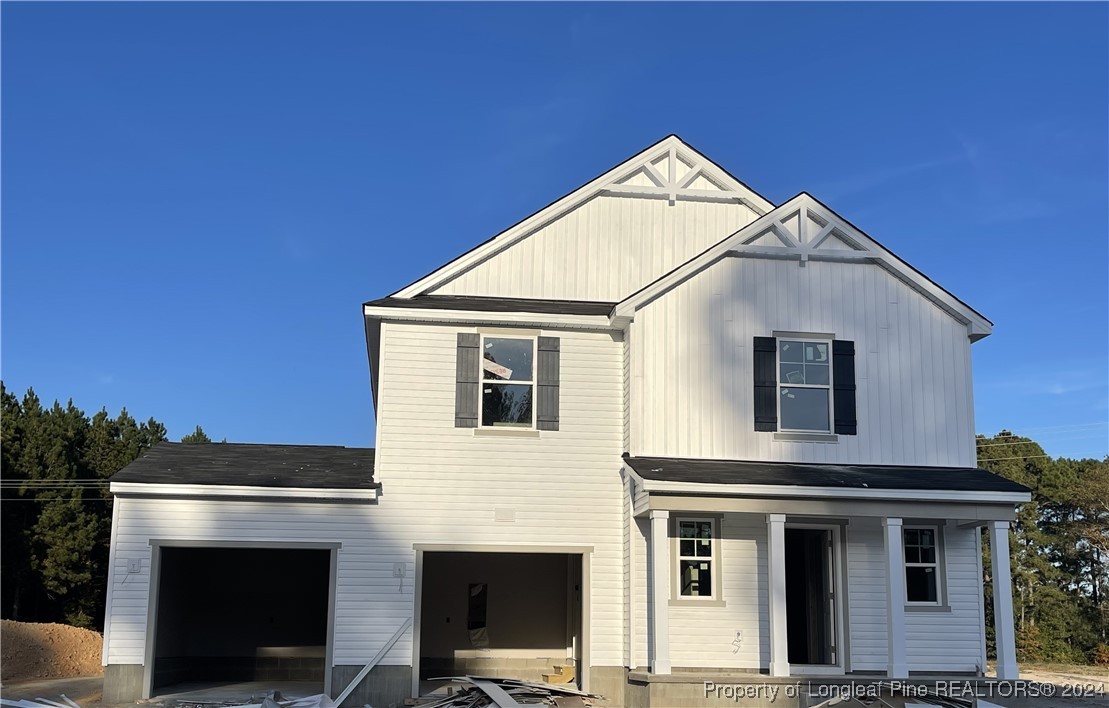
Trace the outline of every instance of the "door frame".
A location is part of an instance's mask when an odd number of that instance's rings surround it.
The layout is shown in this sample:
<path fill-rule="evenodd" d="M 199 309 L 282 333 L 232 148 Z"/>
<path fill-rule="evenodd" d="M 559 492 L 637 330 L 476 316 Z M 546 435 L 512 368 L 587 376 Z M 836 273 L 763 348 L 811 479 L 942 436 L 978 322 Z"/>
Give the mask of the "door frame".
<path fill-rule="evenodd" d="M 817 530 L 827 531 L 831 537 L 832 567 L 828 569 L 832 582 L 834 635 L 835 647 L 835 662 L 830 664 L 790 664 L 790 675 L 840 675 L 845 673 L 844 604 L 846 589 L 843 585 L 845 557 L 843 546 L 845 536 L 842 525 L 831 523 L 790 522 L 786 521 L 785 528 Z"/>
<path fill-rule="evenodd" d="M 162 547 L 229 549 L 328 550 L 329 554 L 329 579 L 324 673 L 324 692 L 328 693 L 331 689 L 334 647 L 338 553 L 342 546 L 342 542 L 261 541 L 149 539 L 149 545 L 151 549 L 147 615 L 144 636 L 143 680 L 141 698 L 148 699 L 153 697 L 153 673 L 156 656 L 157 619 L 161 581 Z"/>
<path fill-rule="evenodd" d="M 580 556 L 581 582 L 580 635 L 579 660 L 576 667 L 580 690 L 589 691 L 591 650 L 591 566 L 594 547 L 586 545 L 568 545 L 562 546 L 515 544 L 460 544 L 414 543 L 413 547 L 415 554 L 412 639 L 412 674 L 411 697 L 418 698 L 420 694 L 420 666 L 421 650 L 420 646 L 424 553 L 507 553 L 548 554 Z"/>

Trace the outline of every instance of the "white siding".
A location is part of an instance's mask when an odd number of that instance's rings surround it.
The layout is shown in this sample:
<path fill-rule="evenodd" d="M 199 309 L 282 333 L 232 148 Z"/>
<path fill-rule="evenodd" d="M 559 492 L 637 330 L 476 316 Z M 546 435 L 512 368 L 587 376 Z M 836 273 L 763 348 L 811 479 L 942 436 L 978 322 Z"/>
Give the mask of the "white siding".
<path fill-rule="evenodd" d="M 599 196 L 543 227 L 490 259 L 431 291 L 437 294 L 618 301 L 630 295 L 754 220 L 754 212 L 740 204 L 679 201 L 671 206 L 666 200 L 604 196 Z"/>
<path fill-rule="evenodd" d="M 974 466 L 974 456 L 969 343 L 966 328 L 877 265 L 810 261 L 804 268 L 795 261 L 727 257 L 637 312 L 633 342 L 633 387 L 640 394 L 632 399 L 632 451 L 634 455 L 821 462 Z M 858 436 L 840 436 L 838 444 L 773 441 L 774 434 L 753 432 L 752 340 L 757 336 L 771 336 L 775 330 L 825 333 L 856 342 Z"/>
<path fill-rule="evenodd" d="M 620 474 L 622 442 L 622 342 L 611 334 L 564 331 L 543 333 L 561 337 L 560 431 L 543 431 L 538 439 L 478 436 L 473 429 L 454 428 L 455 352 L 458 327 L 389 324 L 383 328 L 384 368 L 381 381 L 378 425 L 382 434 L 375 475 L 384 487 L 379 511 L 389 514 L 410 551 L 412 543 L 575 545 L 592 545 L 591 590 L 591 661 L 593 665 L 618 666 L 622 664 L 623 606 L 623 487 Z M 515 509 L 515 523 L 493 521 L 496 508 Z"/>
<path fill-rule="evenodd" d="M 475 436 L 473 429 L 454 428 L 455 352 L 457 327 L 389 325 L 383 328 L 384 369 L 381 381 L 379 412 L 380 442 L 375 475 L 384 487 L 377 505 L 353 505 L 157 499 L 128 499 L 120 506 L 108 653 L 109 664 L 142 663 L 145 632 L 151 538 L 202 540 L 276 540 L 341 542 L 337 582 L 335 663 L 358 664 L 369 660 L 413 610 L 414 543 L 567 545 L 592 546 L 591 587 L 592 665 L 619 666 L 622 662 L 623 601 L 622 484 L 620 479 L 622 439 L 622 342 L 607 333 L 548 332 L 561 337 L 561 430 L 542 432 L 538 440 Z M 385 664 L 410 665 L 413 645 L 409 631 L 386 657 Z M 409 573 L 402 583 L 392 576 L 392 563 L 406 561 Z M 516 522 L 495 522 L 496 508 L 515 509 Z M 143 573 L 127 575 L 127 559 L 142 558 Z"/>
<path fill-rule="evenodd" d="M 769 661 L 769 619 L 767 601 L 767 559 L 766 554 L 767 532 L 765 517 L 747 514 L 726 514 L 723 518 L 720 546 L 719 570 L 724 607 L 693 607 L 686 605 L 670 607 L 670 645 L 672 665 L 676 667 L 756 669 L 767 666 Z M 738 648 L 735 642 L 737 632 L 743 632 Z M 673 517 L 680 518 L 682 514 L 674 513 Z"/>
<path fill-rule="evenodd" d="M 962 530 L 952 525 L 943 529 L 944 547 L 944 563 L 949 611 L 906 611 L 907 657 L 910 671 L 977 671 L 982 653 L 982 621 L 979 599 L 982 588 L 978 571 L 976 530 Z M 856 670 L 885 670 L 888 664 L 885 578 L 886 570 L 882 530 L 879 519 L 863 520 L 855 519 L 848 528 L 850 643 L 851 669 Z"/>

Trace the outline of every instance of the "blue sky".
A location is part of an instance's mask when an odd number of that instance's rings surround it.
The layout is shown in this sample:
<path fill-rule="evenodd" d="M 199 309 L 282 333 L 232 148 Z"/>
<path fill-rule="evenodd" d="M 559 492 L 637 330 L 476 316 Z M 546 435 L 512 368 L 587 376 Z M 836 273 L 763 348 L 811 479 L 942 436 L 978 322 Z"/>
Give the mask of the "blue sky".
<path fill-rule="evenodd" d="M 89 413 L 103 406 L 165 421 L 174 440 L 199 423 L 214 437 L 235 441 L 372 445 L 374 427 L 359 303 L 390 293 L 665 135 L 676 132 L 775 203 L 808 190 L 995 321 L 995 334 L 974 346 L 978 430 L 989 434 L 1004 427 L 1036 437 L 1055 455 L 1105 455 L 1109 409 L 1109 4 L 940 4 L 470 5 L 193 3 L 2 5 L 2 375 L 17 393 L 32 385 L 46 399 L 71 397 Z"/>

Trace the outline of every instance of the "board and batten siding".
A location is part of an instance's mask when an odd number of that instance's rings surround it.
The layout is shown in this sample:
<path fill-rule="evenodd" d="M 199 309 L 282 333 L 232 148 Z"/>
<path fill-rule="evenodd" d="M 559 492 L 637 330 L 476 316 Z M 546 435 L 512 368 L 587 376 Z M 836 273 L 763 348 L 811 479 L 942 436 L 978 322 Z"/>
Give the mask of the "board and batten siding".
<path fill-rule="evenodd" d="M 610 301 L 619 301 L 737 231 L 757 216 L 744 204 L 678 201 L 671 206 L 666 200 L 607 196 L 598 196 L 535 231 L 503 251 L 429 292 L 442 295 L 489 296 Z"/>
<path fill-rule="evenodd" d="M 960 529 L 953 525 L 943 527 L 944 561 L 948 611 L 906 611 L 906 653 L 910 671 L 978 671 L 982 660 L 982 622 L 980 598 L 982 590 L 978 561 L 977 529 Z M 888 667 L 886 600 L 886 569 L 883 530 L 879 519 L 854 519 L 847 528 L 848 594 L 850 625 L 850 669 L 858 671 L 883 671 Z"/>
<path fill-rule="evenodd" d="M 970 349 L 966 327 L 876 264 L 810 261 L 802 268 L 797 260 L 724 258 L 637 311 L 631 337 L 633 391 L 631 441 L 633 455 L 834 463 L 975 466 Z M 855 342 L 858 435 L 839 437 L 837 444 L 775 441 L 773 433 L 753 430 L 752 338 L 770 336 L 776 331 L 824 333 Z"/>
<path fill-rule="evenodd" d="M 450 326 L 385 323 L 382 335 L 383 365 L 379 388 L 378 422 L 380 438 L 374 477 L 383 485 L 379 509 L 404 537 L 409 553 L 414 543 L 479 544 L 526 544 L 544 546 L 591 546 L 591 664 L 601 666 L 621 666 L 623 659 L 623 483 L 621 478 L 623 345 L 618 333 L 543 330 L 543 336 L 560 336 L 560 418 L 558 431 L 541 431 L 538 437 L 503 437 L 454 426 L 457 332 L 477 330 Z M 496 510 L 512 510 L 515 522 L 495 521 Z"/>

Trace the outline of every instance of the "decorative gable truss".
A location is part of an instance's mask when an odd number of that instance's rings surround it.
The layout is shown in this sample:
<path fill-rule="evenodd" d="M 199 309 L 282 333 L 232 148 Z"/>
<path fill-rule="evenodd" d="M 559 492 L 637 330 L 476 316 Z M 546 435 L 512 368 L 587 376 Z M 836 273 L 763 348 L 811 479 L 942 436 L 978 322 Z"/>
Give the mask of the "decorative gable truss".
<path fill-rule="evenodd" d="M 967 327 L 968 335 L 973 341 L 989 335 L 993 323 L 925 276 L 807 193 L 802 193 L 758 219 L 715 246 L 619 303 L 613 310 L 612 319 L 618 324 L 632 320 L 636 310 L 660 296 L 675 286 L 725 257 L 749 257 L 794 260 L 802 267 L 811 260 L 870 263 L 878 265 L 920 293 Z"/>
<path fill-rule="evenodd" d="M 703 201 L 746 205 L 755 215 L 763 215 L 775 208 L 773 204 L 758 194 L 676 136 L 670 135 L 466 253 L 393 294 L 394 297 L 408 298 L 435 291 L 444 284 L 489 260 L 598 196 L 666 199 L 672 206 L 678 201 Z"/>
<path fill-rule="evenodd" d="M 722 202 L 736 202 L 746 205 L 757 214 L 765 214 L 768 210 L 764 201 L 752 198 L 751 192 L 728 185 L 736 181 L 715 165 L 679 141 L 668 140 L 659 144 L 658 149 L 647 153 L 641 164 L 633 164 L 609 184 L 601 187 L 601 193 L 614 196 L 667 199 L 671 206 L 679 200 Z"/>

